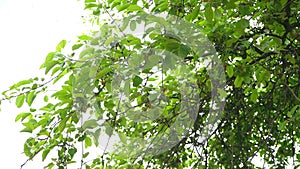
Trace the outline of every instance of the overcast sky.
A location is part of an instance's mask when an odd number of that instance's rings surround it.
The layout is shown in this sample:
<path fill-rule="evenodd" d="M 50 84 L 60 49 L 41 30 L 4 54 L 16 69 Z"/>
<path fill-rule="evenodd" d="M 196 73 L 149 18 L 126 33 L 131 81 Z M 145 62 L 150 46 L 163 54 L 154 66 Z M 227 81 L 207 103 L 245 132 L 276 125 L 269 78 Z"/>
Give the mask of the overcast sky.
<path fill-rule="evenodd" d="M 86 28 L 83 27 L 81 16 L 83 13 L 83 5 L 75 0 L 0 0 L 0 80 L 0 92 L 6 89 L 11 85 L 21 80 L 36 76 L 40 74 L 39 67 L 44 60 L 46 55 L 51 51 L 55 50 L 57 43 L 64 39 L 69 40 L 81 34 Z M 10 169 L 20 168 L 20 166 L 26 159 L 22 154 L 24 141 L 30 135 L 18 132 L 22 129 L 21 123 L 14 123 L 15 116 L 23 110 L 15 108 L 14 102 L 11 103 L 5 102 L 1 105 L 0 132 L 0 168 L 12 168 Z M 41 164 L 37 162 L 29 162 L 23 169 L 42 168 Z"/>

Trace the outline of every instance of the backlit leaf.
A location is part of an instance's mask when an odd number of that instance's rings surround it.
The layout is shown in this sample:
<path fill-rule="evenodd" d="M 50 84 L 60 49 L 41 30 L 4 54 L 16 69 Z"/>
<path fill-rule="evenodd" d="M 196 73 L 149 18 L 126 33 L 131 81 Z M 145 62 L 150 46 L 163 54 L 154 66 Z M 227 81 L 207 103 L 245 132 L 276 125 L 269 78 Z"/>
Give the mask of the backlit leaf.
<path fill-rule="evenodd" d="M 25 96 L 26 95 L 23 94 L 19 95 L 16 99 L 16 105 L 18 108 L 22 107 L 23 103 L 24 105 Z"/>
<path fill-rule="evenodd" d="M 59 43 L 56 47 L 56 52 L 61 52 L 62 50 L 65 46 L 67 42 L 65 41 L 67 40 L 63 40 L 60 42 Z"/>
<path fill-rule="evenodd" d="M 36 96 L 34 91 L 32 91 L 28 93 L 26 99 L 27 104 L 30 106 L 31 106 Z"/>
<path fill-rule="evenodd" d="M 43 151 L 42 156 L 42 161 L 44 161 L 49 153 L 51 149 L 49 148 L 47 148 Z"/>

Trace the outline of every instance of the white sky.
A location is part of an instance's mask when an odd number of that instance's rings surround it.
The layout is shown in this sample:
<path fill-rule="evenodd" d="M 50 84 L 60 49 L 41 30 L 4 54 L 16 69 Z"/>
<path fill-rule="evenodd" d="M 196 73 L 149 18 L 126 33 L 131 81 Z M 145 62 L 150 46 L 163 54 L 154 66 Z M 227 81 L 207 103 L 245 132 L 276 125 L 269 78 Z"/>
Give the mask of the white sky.
<path fill-rule="evenodd" d="M 55 50 L 57 43 L 63 39 L 69 40 L 74 38 L 82 33 L 86 28 L 83 27 L 81 16 L 83 13 L 83 5 L 75 0 L 0 0 L 0 80 L 0 92 L 6 89 L 11 85 L 21 80 L 39 75 L 39 67 L 43 62 L 47 54 L 51 51 Z M 20 153 L 23 151 L 23 143 L 29 135 L 19 132 L 22 128 L 21 124 L 14 122 L 15 116 L 23 110 L 15 108 L 15 103 L 4 102 L 1 106 L 0 131 L 0 168 L 20 168 L 20 165 L 26 160 L 25 156 Z M 40 162 L 29 162 L 23 169 L 42 168 Z"/>

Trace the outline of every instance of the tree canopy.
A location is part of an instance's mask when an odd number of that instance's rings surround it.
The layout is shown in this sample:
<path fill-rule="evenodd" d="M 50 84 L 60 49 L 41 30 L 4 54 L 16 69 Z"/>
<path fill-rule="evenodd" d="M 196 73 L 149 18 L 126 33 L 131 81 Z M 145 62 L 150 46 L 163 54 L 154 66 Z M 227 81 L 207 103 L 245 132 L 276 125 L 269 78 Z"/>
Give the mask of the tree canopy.
<path fill-rule="evenodd" d="M 268 0 L 262 1 L 218 0 L 84 0 L 85 8 L 91 12 L 86 21 L 92 23 L 95 29 L 78 36 L 78 40 L 72 45 L 63 40 L 57 45 L 56 50 L 49 53 L 40 67 L 46 74 L 42 77 L 36 77 L 18 82 L 2 93 L 2 101 L 14 99 L 16 107 L 28 106 L 28 111 L 19 113 L 16 117 L 16 121 L 21 122 L 24 128 L 21 132 L 27 132 L 31 135 L 24 144 L 24 154 L 29 158 L 21 168 L 29 161 L 41 155 L 46 167 L 63 169 L 68 167 L 92 169 L 109 168 L 259 168 L 251 160 L 257 156 L 262 158 L 265 165 L 271 168 L 283 168 L 291 164 L 295 169 L 300 166 L 299 138 L 300 100 L 300 17 L 300 2 L 293 0 Z M 42 100 L 44 105 L 33 103 Z M 99 156 L 92 156 L 96 149 Z"/>

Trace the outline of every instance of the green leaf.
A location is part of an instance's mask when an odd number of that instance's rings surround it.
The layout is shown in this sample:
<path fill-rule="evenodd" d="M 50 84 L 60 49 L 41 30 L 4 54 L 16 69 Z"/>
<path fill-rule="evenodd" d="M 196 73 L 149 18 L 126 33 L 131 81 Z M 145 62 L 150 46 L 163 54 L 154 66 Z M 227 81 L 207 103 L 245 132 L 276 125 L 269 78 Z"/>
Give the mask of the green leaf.
<path fill-rule="evenodd" d="M 86 158 L 89 154 L 89 152 L 87 152 L 83 154 L 82 157 L 82 158 Z"/>
<path fill-rule="evenodd" d="M 143 79 L 138 76 L 135 76 L 133 79 L 133 86 L 136 87 L 140 85 L 142 83 Z"/>
<path fill-rule="evenodd" d="M 61 132 L 65 129 L 66 125 L 67 122 L 70 117 L 71 116 L 66 116 L 68 117 L 63 118 L 60 123 L 58 127 L 58 130 Z"/>
<path fill-rule="evenodd" d="M 48 102 L 49 99 L 47 95 L 45 96 L 44 97 L 44 101 L 47 102 Z"/>
<path fill-rule="evenodd" d="M 294 116 L 295 112 L 298 108 L 299 107 L 300 107 L 299 105 L 295 105 L 287 114 L 288 117 L 291 118 Z"/>
<path fill-rule="evenodd" d="M 143 9 L 139 6 L 135 4 L 130 5 L 127 9 L 129 12 L 139 11 L 143 11 Z"/>
<path fill-rule="evenodd" d="M 252 94 L 250 96 L 250 100 L 254 103 L 258 102 L 257 101 L 258 96 L 258 92 L 257 89 L 253 89 L 252 92 Z"/>
<path fill-rule="evenodd" d="M 92 129 L 100 125 L 96 122 L 98 121 L 94 119 L 90 119 L 90 120 L 85 121 L 83 125 L 82 126 L 83 129 Z"/>
<path fill-rule="evenodd" d="M 50 162 L 52 163 L 50 163 L 45 167 L 43 168 L 52 169 L 54 167 L 54 163 Z"/>
<path fill-rule="evenodd" d="M 116 7 L 119 12 L 124 10 L 130 6 L 131 5 L 127 3 L 123 5 L 119 5 Z"/>
<path fill-rule="evenodd" d="M 110 126 L 108 126 L 105 128 L 105 133 L 109 136 L 111 136 L 113 134 L 113 129 Z M 108 124 L 109 125 L 109 124 Z"/>
<path fill-rule="evenodd" d="M 33 82 L 33 79 L 29 79 L 27 80 L 23 80 L 11 86 L 10 89 L 14 89 L 19 87 L 25 85 L 29 84 Z"/>
<path fill-rule="evenodd" d="M 296 62 L 296 60 L 290 55 L 288 55 L 284 56 L 293 64 L 297 63 Z"/>
<path fill-rule="evenodd" d="M 96 0 L 85 0 L 85 3 L 89 3 L 96 2 Z"/>
<path fill-rule="evenodd" d="M 77 37 L 81 40 L 85 40 L 83 41 L 87 40 L 91 40 L 93 38 L 87 35 L 82 35 Z"/>
<path fill-rule="evenodd" d="M 77 151 L 77 149 L 75 148 L 70 148 L 68 151 L 68 152 L 71 157 L 71 159 L 72 159 Z"/>
<path fill-rule="evenodd" d="M 84 50 L 79 54 L 79 58 L 82 58 L 87 55 L 92 54 L 93 54 L 95 49 L 90 47 L 88 48 L 87 48 Z"/>
<path fill-rule="evenodd" d="M 235 87 L 238 88 L 242 85 L 243 79 L 243 77 L 239 76 L 237 76 L 234 82 Z"/>
<path fill-rule="evenodd" d="M 32 155 L 31 150 L 30 152 L 31 148 L 28 143 L 29 138 L 24 144 L 23 150 L 25 155 L 28 157 L 31 157 Z"/>
<path fill-rule="evenodd" d="M 22 107 L 23 103 L 24 105 L 25 96 L 26 95 L 23 94 L 19 95 L 16 99 L 16 105 L 18 108 Z"/>
<path fill-rule="evenodd" d="M 285 121 L 279 123 L 279 125 L 278 129 L 281 131 L 282 131 L 287 128 L 286 127 L 286 126 L 288 122 L 288 121 L 285 120 Z"/>
<path fill-rule="evenodd" d="M 84 139 L 85 143 L 85 148 L 87 148 L 91 146 L 92 146 L 92 141 L 89 137 L 85 137 L 85 141 Z"/>
<path fill-rule="evenodd" d="M 65 46 L 67 42 L 65 41 L 67 40 L 63 40 L 60 42 L 59 43 L 56 47 L 56 52 L 61 52 L 62 50 Z"/>
<path fill-rule="evenodd" d="M 127 139 L 128 139 L 125 134 L 121 133 L 119 133 L 119 137 L 122 143 L 126 144 L 127 143 Z"/>
<path fill-rule="evenodd" d="M 96 7 L 98 7 L 98 4 L 92 3 L 88 3 L 90 4 L 86 4 L 84 9 L 88 9 Z"/>
<path fill-rule="evenodd" d="M 205 13 L 204 13 L 207 20 L 207 21 L 211 22 L 213 19 L 214 15 L 213 10 L 210 5 L 207 5 L 205 8 Z"/>
<path fill-rule="evenodd" d="M 199 14 L 200 8 L 199 6 L 196 6 L 190 14 L 189 14 L 185 17 L 188 21 L 192 21 L 197 18 L 198 14 Z"/>
<path fill-rule="evenodd" d="M 46 55 L 45 63 L 48 62 L 52 61 L 55 55 L 55 52 L 51 52 L 49 53 L 48 53 L 47 57 Z"/>
<path fill-rule="evenodd" d="M 124 92 L 125 96 L 129 97 L 130 93 L 130 82 L 131 81 L 127 80 L 125 82 L 124 88 Z"/>
<path fill-rule="evenodd" d="M 16 122 L 21 119 L 22 122 L 26 117 L 27 117 L 32 114 L 30 113 L 23 112 L 25 113 L 21 113 L 16 116 L 15 121 Z"/>
<path fill-rule="evenodd" d="M 93 15 L 99 15 L 100 14 L 100 10 L 98 9 L 97 9 L 93 11 Z M 97 6 L 98 6 L 98 5 L 97 4 Z"/>
<path fill-rule="evenodd" d="M 130 30 L 133 31 L 136 29 L 136 21 L 132 20 L 130 23 Z"/>
<path fill-rule="evenodd" d="M 28 127 L 26 127 L 19 132 L 25 132 L 32 133 L 33 129 L 32 131 L 32 128 Z"/>
<path fill-rule="evenodd" d="M 112 71 L 112 68 L 111 67 L 107 67 L 101 70 L 101 71 L 97 73 L 96 78 L 96 79 L 100 79 L 111 71 Z"/>
<path fill-rule="evenodd" d="M 221 98 L 225 98 L 227 96 L 227 92 L 224 90 L 220 88 L 218 88 L 218 93 L 219 93 Z"/>
<path fill-rule="evenodd" d="M 172 38 L 168 39 L 170 38 L 166 38 L 163 43 L 163 46 L 170 51 L 175 50 L 177 50 L 181 45 L 179 41 L 175 39 L 170 39 Z"/>
<path fill-rule="evenodd" d="M 73 51 L 78 49 L 82 46 L 84 45 L 82 44 L 76 44 L 72 46 L 72 49 Z"/>
<path fill-rule="evenodd" d="M 107 100 L 109 101 L 104 101 L 104 106 L 109 109 L 112 109 L 115 105 L 113 101 L 111 100 Z"/>
<path fill-rule="evenodd" d="M 234 74 L 233 66 L 229 65 L 230 66 L 226 66 L 226 71 L 229 77 L 232 77 Z"/>
<path fill-rule="evenodd" d="M 49 148 L 47 148 L 43 151 L 42 156 L 42 161 L 44 161 L 49 153 L 51 149 Z"/>
<path fill-rule="evenodd" d="M 109 38 L 105 41 L 105 45 L 107 45 L 107 46 L 111 44 L 115 39 L 115 37 L 111 37 Z"/>
<path fill-rule="evenodd" d="M 44 66 L 46 69 L 45 70 L 45 74 L 47 74 L 54 66 L 58 64 L 58 61 L 54 60 L 47 62 L 44 64 Z"/>
<path fill-rule="evenodd" d="M 61 73 L 59 75 L 53 82 L 53 84 L 54 84 L 61 79 L 64 75 L 68 73 L 68 69 L 63 69 L 65 70 Z"/>
<path fill-rule="evenodd" d="M 177 65 L 176 66 L 176 61 L 177 61 L 175 57 L 168 55 L 167 54 L 164 61 L 164 65 L 162 65 L 166 68 L 164 69 L 174 69 Z M 148 81 L 151 80 L 149 77 Z"/>
<path fill-rule="evenodd" d="M 182 58 L 188 57 L 187 56 L 190 52 L 191 50 L 189 46 L 181 44 L 179 50 L 179 56 Z"/>
<path fill-rule="evenodd" d="M 168 3 L 168 1 L 163 1 L 163 2 L 156 6 L 157 7 L 153 9 L 153 11 L 157 11 L 162 12 L 167 10 L 169 6 Z"/>
<path fill-rule="evenodd" d="M 51 76 L 52 76 L 58 71 L 62 69 L 62 67 L 60 66 L 55 67 L 52 71 Z"/>
<path fill-rule="evenodd" d="M 36 96 L 35 92 L 33 91 L 32 91 L 28 93 L 26 99 L 27 104 L 30 106 L 31 106 Z"/>

